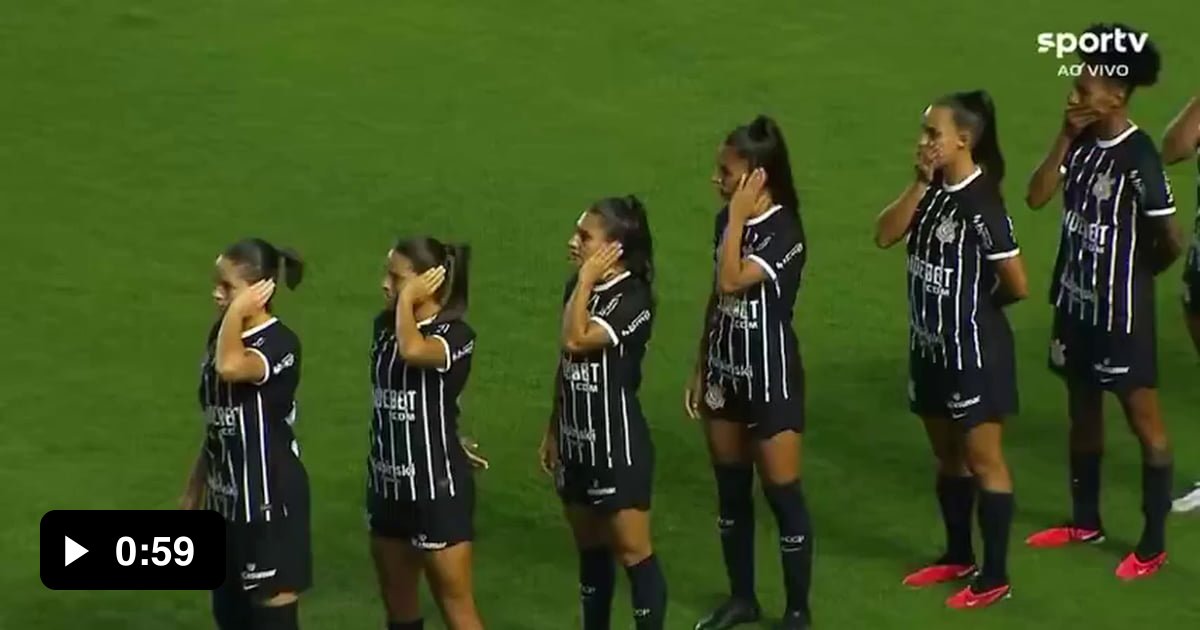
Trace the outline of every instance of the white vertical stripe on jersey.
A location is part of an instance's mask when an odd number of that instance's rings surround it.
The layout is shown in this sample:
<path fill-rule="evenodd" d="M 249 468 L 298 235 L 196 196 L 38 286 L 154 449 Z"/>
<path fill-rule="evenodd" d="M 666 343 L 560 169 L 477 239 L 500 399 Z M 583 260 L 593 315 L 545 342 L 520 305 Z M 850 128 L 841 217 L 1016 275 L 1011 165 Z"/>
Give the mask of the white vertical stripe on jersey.
<path fill-rule="evenodd" d="M 1099 324 L 1099 306 L 1097 289 L 1099 288 L 1097 274 L 1099 270 L 1099 260 L 1100 254 L 1097 250 L 1099 249 L 1100 243 L 1094 243 L 1093 251 L 1091 252 L 1092 264 L 1091 278 L 1092 294 L 1093 301 L 1092 306 L 1092 325 L 1095 326 Z M 1102 200 L 1096 199 L 1095 210 L 1096 208 L 1096 224 L 1102 225 L 1104 209 Z M 1093 182 L 1099 173 L 1101 163 L 1098 162 L 1096 170 L 1091 179 Z M 1112 164 L 1110 161 L 1109 172 L 1111 172 Z"/>
<path fill-rule="evenodd" d="M 784 400 L 789 400 L 790 396 L 788 388 L 789 377 L 787 359 L 787 349 L 785 343 L 785 336 L 782 322 L 778 324 L 779 336 L 779 342 L 782 370 L 781 376 L 782 392 Z"/>
<path fill-rule="evenodd" d="M 263 410 L 261 391 L 257 391 L 256 396 L 259 426 L 258 428 L 259 434 L 259 446 L 260 454 L 264 505 L 269 508 L 265 511 L 265 519 L 268 523 L 271 519 L 271 511 L 269 507 L 271 504 L 268 474 L 268 451 L 266 443 L 267 439 L 266 420 Z"/>
<path fill-rule="evenodd" d="M 378 458 L 383 459 L 385 450 L 383 446 L 383 433 L 386 427 L 382 421 L 381 412 L 377 402 L 374 414 L 375 418 L 378 449 Z M 381 348 L 377 348 L 374 377 L 375 376 L 376 388 L 384 388 L 388 387 L 389 383 L 385 383 L 383 378 L 381 378 L 379 370 L 383 354 L 386 349 L 386 341 Z M 373 465 L 369 473 L 369 478 L 376 484 L 377 488 L 381 486 L 383 490 L 383 497 L 387 497 L 386 483 L 381 479 L 377 479 L 379 474 Z"/>
<path fill-rule="evenodd" d="M 578 417 L 577 395 L 575 385 L 571 379 L 567 379 L 567 384 L 570 390 L 571 404 L 571 424 L 573 431 L 573 437 L 578 455 L 578 460 L 581 464 L 583 459 L 579 428 Z"/>
<path fill-rule="evenodd" d="M 961 313 L 962 280 L 963 272 L 963 251 L 966 238 L 966 223 L 965 219 L 962 223 L 961 233 L 958 238 L 957 267 L 956 273 L 957 279 L 955 298 L 955 337 L 957 369 L 961 371 L 963 367 L 962 349 L 964 342 Z M 973 302 L 972 311 L 972 325 L 977 328 L 977 322 L 975 322 L 975 306 Z M 974 281 L 976 288 L 981 280 L 977 271 Z M 979 351 L 978 341 L 974 350 Z M 978 245 L 977 248 L 977 260 L 978 264 Z"/>
<path fill-rule="evenodd" d="M 971 317 L 973 328 L 973 336 L 974 346 L 976 350 L 976 367 L 982 368 L 982 358 L 981 347 L 979 337 L 979 328 L 977 318 L 977 308 L 979 300 L 979 292 L 981 265 L 981 260 L 982 256 L 979 248 L 975 247 L 975 281 L 971 284 L 973 285 L 972 308 Z"/>
<path fill-rule="evenodd" d="M 765 401 L 769 403 L 771 399 L 770 388 L 770 378 L 769 343 L 767 311 L 767 298 L 764 281 L 760 286 L 760 309 L 761 316 L 760 331 L 759 335 L 762 340 L 762 366 Z"/>
<path fill-rule="evenodd" d="M 392 498 L 399 500 L 400 491 L 403 475 L 399 474 L 396 458 L 395 447 L 395 439 L 396 427 L 389 414 L 380 413 L 381 422 L 387 427 L 390 465 L 388 472 L 393 478 Z M 392 375 L 398 354 L 398 341 L 393 337 L 390 356 L 386 374 L 386 390 L 394 390 Z M 406 409 L 400 416 L 405 428 L 406 438 L 406 446 L 409 442 L 408 435 L 410 423 L 407 418 L 411 414 L 411 410 Z M 407 408 L 407 364 L 404 363 L 403 386 L 405 390 L 400 397 L 406 401 L 405 407 Z M 381 479 L 384 490 L 384 498 L 388 498 L 386 479 Z M 384 455 L 381 450 L 380 455 L 381 460 Z M 411 453 L 409 457 L 411 463 Z"/>
<path fill-rule="evenodd" d="M 419 371 L 421 383 L 421 398 L 424 422 L 425 440 L 425 448 L 427 463 L 427 475 L 429 483 L 430 499 L 436 499 L 436 492 L 433 469 L 432 446 L 432 437 L 429 420 L 429 410 L 427 400 L 427 378 L 423 371 Z"/>
<path fill-rule="evenodd" d="M 223 447 L 225 449 L 227 469 L 229 477 L 230 483 L 236 486 L 236 475 L 234 467 L 232 454 L 222 440 Z M 236 496 L 230 497 L 228 501 L 229 505 L 229 517 L 232 521 L 236 516 Z M 227 407 L 231 407 L 233 399 L 232 392 L 232 385 L 226 383 L 226 396 L 228 403 Z M 219 381 L 217 385 L 218 391 L 218 402 L 220 399 L 219 395 L 220 387 Z"/>
<path fill-rule="evenodd" d="M 926 243 L 922 246 L 920 239 L 920 233 L 918 228 L 917 251 L 920 258 L 931 258 L 929 254 L 938 221 L 942 211 L 950 200 L 950 194 L 939 191 L 941 204 L 935 208 L 931 207 L 930 211 L 923 217 L 922 223 L 926 223 Z M 925 320 L 927 308 L 928 291 L 926 285 L 927 279 L 919 279 L 918 285 L 921 299 L 918 322 L 922 329 L 925 329 Z M 927 344 L 922 343 L 921 348 L 922 359 L 926 357 Z M 921 227 L 920 223 L 917 228 Z"/>
<path fill-rule="evenodd" d="M 1116 271 L 1116 262 L 1119 255 L 1120 215 L 1119 211 L 1120 201 L 1125 181 L 1125 174 L 1120 175 L 1118 187 L 1113 206 L 1113 219 L 1114 223 L 1112 228 L 1113 238 L 1110 249 L 1107 298 L 1108 304 L 1108 310 L 1106 331 L 1112 332 L 1116 297 L 1114 293 L 1114 278 Z"/>
<path fill-rule="evenodd" d="M 1135 201 L 1135 210 L 1133 214 L 1133 220 L 1130 221 L 1131 229 L 1131 244 L 1129 250 L 1130 254 L 1127 269 L 1126 292 L 1126 314 L 1125 330 L 1127 334 L 1131 334 L 1134 319 L 1133 308 L 1133 273 L 1137 249 L 1138 231 L 1138 212 Z"/>
<path fill-rule="evenodd" d="M 412 473 L 408 478 L 408 483 L 410 490 L 410 497 L 412 501 L 417 501 L 415 463 L 412 452 L 411 427 L 414 422 L 408 421 L 407 416 L 404 423 L 406 443 L 407 466 L 404 471 Z M 402 389 L 407 399 L 409 366 L 405 363 L 403 367 L 402 378 Z M 394 473 L 396 477 L 396 498 L 399 499 L 399 485 L 401 481 L 407 475 Z M 410 412 L 406 415 L 410 417 L 414 415 Z M 394 346 L 394 352 L 398 352 Z M 392 442 L 394 447 L 394 439 Z"/>
<path fill-rule="evenodd" d="M 445 398 L 445 374 L 441 373 L 437 373 L 437 377 L 439 382 L 439 413 L 441 429 L 441 435 L 446 472 L 451 497 L 456 496 L 456 490 L 454 482 L 454 477 L 451 470 L 450 451 L 447 440 L 446 429 Z M 446 351 L 449 352 L 448 346 Z"/>
<path fill-rule="evenodd" d="M 590 444 L 589 449 L 591 464 L 594 467 L 596 463 L 596 446 L 595 442 L 596 432 L 594 428 L 593 418 L 592 403 L 593 394 L 590 390 L 585 393 L 586 414 L 588 430 L 588 434 Z M 588 377 L 590 380 L 590 361 L 583 365 L 589 373 Z M 599 392 L 599 385 L 588 382 L 589 386 L 595 386 Z"/>
<path fill-rule="evenodd" d="M 937 337 L 942 343 L 941 352 L 944 367 L 948 366 L 949 353 L 944 341 L 943 332 L 943 304 L 944 300 L 939 287 L 939 291 L 935 299 L 937 308 L 937 325 L 936 329 Z M 943 266 L 945 255 L 945 244 L 938 237 L 937 254 L 937 260 L 936 264 L 939 268 Z M 949 202 L 945 205 L 950 205 L 950 212 L 946 218 L 953 218 L 957 209 L 957 203 L 950 204 Z M 934 223 L 940 225 L 942 218 L 939 212 L 939 216 Z M 932 262 L 934 250 L 930 249 L 929 256 Z M 932 238 L 929 243 L 932 245 Z"/>
<path fill-rule="evenodd" d="M 627 465 L 632 465 L 632 456 L 630 442 L 630 436 L 629 421 L 625 389 L 621 387 L 621 403 L 623 420 L 624 438 L 624 442 Z"/>
<path fill-rule="evenodd" d="M 613 468 L 611 427 L 610 412 L 610 384 L 607 358 L 611 348 L 605 348 L 602 354 L 602 362 L 604 389 L 603 399 L 604 411 L 604 420 L 606 439 L 606 460 L 608 468 Z M 623 345 L 619 347 L 623 354 Z"/>
<path fill-rule="evenodd" d="M 244 414 L 244 407 L 238 406 L 237 411 L 242 449 L 242 477 L 243 501 L 245 512 L 245 519 L 247 523 L 251 521 L 250 491 L 248 471 L 248 450 L 246 440 L 246 434 Z"/>

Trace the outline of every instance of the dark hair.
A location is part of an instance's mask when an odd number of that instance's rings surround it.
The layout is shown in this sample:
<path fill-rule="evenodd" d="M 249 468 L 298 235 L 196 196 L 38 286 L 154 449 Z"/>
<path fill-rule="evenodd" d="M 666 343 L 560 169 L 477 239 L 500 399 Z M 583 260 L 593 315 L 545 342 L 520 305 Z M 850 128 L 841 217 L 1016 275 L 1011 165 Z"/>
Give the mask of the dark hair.
<path fill-rule="evenodd" d="M 423 273 L 438 266 L 444 266 L 446 270 L 446 278 L 435 296 L 441 308 L 434 322 L 440 323 L 460 319 L 464 316 L 468 308 L 470 247 L 465 244 L 445 244 L 432 237 L 415 237 L 417 238 L 400 239 L 392 250 L 409 259 L 416 273 Z"/>
<path fill-rule="evenodd" d="M 277 248 L 267 241 L 260 238 L 245 238 L 230 246 L 223 252 L 222 257 L 230 261 L 240 268 L 243 278 L 250 282 L 256 282 L 267 279 L 280 280 L 290 289 L 295 289 L 300 283 L 303 277 L 304 267 L 303 261 L 297 252 L 290 248 Z"/>
<path fill-rule="evenodd" d="M 602 219 L 606 233 L 610 239 L 620 242 L 623 248 L 622 261 L 631 274 L 642 279 L 648 285 L 653 286 L 655 276 L 653 250 L 653 240 L 645 207 L 634 194 L 623 197 L 611 197 L 602 199 L 593 204 L 589 211 L 596 214 Z"/>
<path fill-rule="evenodd" d="M 1085 32 L 1101 37 L 1114 34 L 1118 29 L 1131 35 L 1147 37 L 1142 51 L 1127 50 L 1123 52 L 1113 50 L 1097 51 L 1091 53 L 1079 52 L 1080 59 L 1090 66 L 1123 66 L 1129 71 L 1123 76 L 1116 74 L 1105 78 L 1120 84 L 1126 88 L 1127 96 L 1131 96 L 1135 88 L 1153 86 L 1157 81 L 1161 66 L 1161 57 L 1156 45 L 1141 31 L 1123 23 L 1097 23 L 1089 27 Z"/>
<path fill-rule="evenodd" d="M 989 94 L 984 89 L 965 92 L 959 92 L 944 96 L 936 101 L 935 105 L 948 107 L 952 110 L 954 123 L 960 129 L 969 131 L 971 137 L 971 158 L 978 164 L 994 186 L 999 190 L 1005 174 L 1005 162 L 999 144 L 995 106 Z"/>
<path fill-rule="evenodd" d="M 734 149 L 737 154 L 748 162 L 751 170 L 762 167 L 766 172 L 767 178 L 766 186 L 774 202 L 787 208 L 794 213 L 799 212 L 799 200 L 794 184 L 787 147 L 782 131 L 774 120 L 768 116 L 760 114 L 750 123 L 736 128 L 726 137 L 725 145 Z"/>

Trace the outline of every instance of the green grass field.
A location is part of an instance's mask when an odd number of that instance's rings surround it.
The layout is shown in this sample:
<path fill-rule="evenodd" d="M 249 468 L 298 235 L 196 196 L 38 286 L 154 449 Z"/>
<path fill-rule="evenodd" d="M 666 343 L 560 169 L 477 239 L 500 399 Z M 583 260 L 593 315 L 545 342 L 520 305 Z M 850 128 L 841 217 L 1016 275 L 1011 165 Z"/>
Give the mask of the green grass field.
<path fill-rule="evenodd" d="M 761 111 L 777 115 L 788 134 L 812 250 L 797 320 L 810 379 L 804 472 L 818 536 L 814 606 L 820 628 L 1200 628 L 1200 519 L 1175 518 L 1170 525 L 1172 565 L 1152 581 L 1121 585 L 1111 571 L 1141 531 L 1139 451 L 1117 414 L 1111 414 L 1104 500 L 1111 541 L 1101 547 L 1034 554 L 1019 545 L 1026 533 L 1066 516 L 1064 392 L 1043 366 L 1051 311 L 1044 302 L 1058 231 L 1058 212 L 1031 213 L 1021 203 L 1025 178 L 1051 141 L 1067 87 L 1052 58 L 1035 53 L 1037 32 L 1083 29 L 1090 21 L 1124 19 L 1148 31 L 1164 52 L 1162 84 L 1134 97 L 1135 119 L 1155 136 L 1196 87 L 1195 15 L 1186 4 L 1100 0 L 931 3 L 618 0 L 603 3 L 346 0 L 27 0 L 0 7 L 0 238 L 6 295 L 0 317 L 0 553 L 0 629 L 123 629 L 210 628 L 207 593 L 50 592 L 38 582 L 38 520 L 50 508 L 172 508 L 203 431 L 193 395 L 206 327 L 211 320 L 210 265 L 221 247 L 243 235 L 261 235 L 304 252 L 312 273 L 299 292 L 282 296 L 277 308 L 306 344 L 299 431 L 313 485 L 317 584 L 301 607 L 306 629 L 379 628 L 383 619 L 366 550 L 362 503 L 368 413 L 367 351 L 383 253 L 398 234 L 425 233 L 471 241 L 475 247 L 472 321 L 480 336 L 464 421 L 494 462 L 479 481 L 477 596 L 490 628 L 556 630 L 577 626 L 574 553 L 551 488 L 536 466 L 536 449 L 547 413 L 566 240 L 579 211 L 601 195 L 636 192 L 648 202 L 658 248 L 660 308 L 642 396 L 659 450 L 654 533 L 672 591 L 668 628 L 689 628 L 725 588 L 715 527 L 715 492 L 699 428 L 681 413 L 681 391 L 691 362 L 709 273 L 711 217 L 718 203 L 708 182 L 715 148 L 727 129 Z M 1007 446 L 1019 493 L 1011 566 L 1016 598 L 983 613 L 955 615 L 941 606 L 947 591 L 909 592 L 898 585 L 905 567 L 936 552 L 942 540 L 924 434 L 906 410 L 906 322 L 903 255 L 873 250 L 872 217 L 907 182 L 919 111 L 944 91 L 983 86 L 993 91 L 1011 175 L 1006 190 L 1031 275 L 1033 299 L 1012 309 L 1021 362 L 1022 415 L 1011 420 Z M 1162 388 L 1181 484 L 1200 477 L 1200 371 L 1179 319 L 1176 268 L 1160 284 Z M 759 534 L 760 596 L 775 615 L 784 605 L 772 521 L 763 508 Z M 1171 169 L 1183 221 L 1190 222 L 1195 164 Z M 631 627 L 623 577 L 616 618 Z"/>

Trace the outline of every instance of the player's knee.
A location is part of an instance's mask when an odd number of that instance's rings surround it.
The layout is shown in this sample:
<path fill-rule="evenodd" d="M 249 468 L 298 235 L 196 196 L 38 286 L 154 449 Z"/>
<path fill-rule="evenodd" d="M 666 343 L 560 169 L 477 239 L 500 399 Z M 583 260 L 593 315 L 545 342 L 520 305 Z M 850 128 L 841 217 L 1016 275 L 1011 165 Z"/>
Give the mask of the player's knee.
<path fill-rule="evenodd" d="M 969 476 L 971 472 L 964 457 L 960 453 L 948 448 L 945 452 L 935 453 L 937 470 L 939 475 L 947 477 L 958 477 Z"/>
<path fill-rule="evenodd" d="M 981 453 L 972 453 L 968 456 L 967 466 L 971 474 L 984 483 L 1001 478 L 1006 478 L 1008 474 L 1005 460 L 1000 452 L 983 452 Z"/>

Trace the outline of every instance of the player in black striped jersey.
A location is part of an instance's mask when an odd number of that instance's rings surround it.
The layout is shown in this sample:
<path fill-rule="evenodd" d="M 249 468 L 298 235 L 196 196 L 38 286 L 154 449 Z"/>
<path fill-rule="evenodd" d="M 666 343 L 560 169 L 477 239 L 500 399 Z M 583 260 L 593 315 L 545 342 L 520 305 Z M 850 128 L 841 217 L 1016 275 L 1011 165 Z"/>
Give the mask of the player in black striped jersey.
<path fill-rule="evenodd" d="M 1082 60 L 1090 68 L 1125 68 L 1114 77 L 1086 71 L 1074 81 L 1063 124 L 1051 150 L 1031 178 L 1027 199 L 1031 208 L 1041 208 L 1061 187 L 1064 209 L 1058 259 L 1051 298 L 1056 312 L 1050 351 L 1050 367 L 1066 379 L 1070 423 L 1070 470 L 1073 516 L 1069 523 L 1033 534 L 1026 542 L 1038 548 L 1101 540 L 1104 535 L 1100 514 L 1100 463 L 1103 446 L 1103 393 L 1115 393 L 1142 448 L 1144 529 L 1137 547 L 1119 565 L 1115 574 L 1125 580 L 1153 575 L 1165 562 L 1165 521 L 1170 509 L 1172 459 L 1157 392 L 1155 277 L 1182 254 L 1183 238 L 1173 218 L 1176 209 L 1161 160 L 1152 140 L 1129 119 L 1129 102 L 1135 89 L 1156 83 L 1161 61 L 1153 42 L 1147 41 L 1140 51 L 1084 53 Z M 1115 29 L 1137 33 L 1126 25 L 1099 24 L 1087 30 L 1099 39 L 1112 38 Z"/>
<path fill-rule="evenodd" d="M 1165 163 L 1174 164 L 1192 158 L 1197 159 L 1197 167 L 1200 171 L 1200 96 L 1192 98 L 1182 111 L 1172 120 L 1165 134 L 1162 145 L 1162 155 Z M 1192 235 L 1192 241 L 1188 251 L 1184 273 L 1183 301 L 1185 322 L 1196 349 L 1200 354 L 1200 175 L 1197 179 L 1197 196 L 1198 202 Z M 1173 502 L 1175 512 L 1190 512 L 1200 509 L 1200 483 L 1196 483 L 1194 489 Z"/>
<path fill-rule="evenodd" d="M 463 319 L 467 310 L 469 249 L 462 245 L 447 245 L 431 237 L 400 240 L 388 253 L 383 286 L 387 307 L 375 320 L 370 368 L 374 402 L 367 467 L 367 510 L 372 554 L 388 619 L 388 630 L 418 630 L 424 626 L 419 605 L 419 584 L 423 573 L 428 579 L 446 625 L 453 630 L 477 630 L 483 627 L 474 602 L 472 580 L 472 549 L 475 495 L 471 457 L 458 439 L 459 401 L 470 374 L 476 334 Z"/>
<path fill-rule="evenodd" d="M 180 505 L 185 509 L 211 509 L 219 512 L 227 519 L 225 583 L 212 593 L 212 613 L 221 630 L 293 630 L 298 627 L 298 596 L 311 585 L 311 564 L 308 481 L 293 430 L 296 415 L 295 394 L 300 380 L 301 352 L 298 337 L 273 315 L 271 305 L 277 279 L 293 289 L 301 281 L 303 265 L 292 250 L 279 250 L 262 239 L 246 239 L 231 245 L 216 261 L 213 297 L 221 315 L 209 334 L 199 390 L 200 402 L 206 417 L 206 438 Z"/>
<path fill-rule="evenodd" d="M 909 575 L 903 583 L 917 588 L 976 575 L 976 564 L 971 538 L 973 505 L 978 491 L 980 528 L 984 539 L 984 563 L 973 583 L 946 601 L 953 608 L 982 608 L 1010 595 L 1006 561 L 1013 511 L 1012 480 L 1002 451 L 1002 422 L 1018 410 L 1013 332 L 1002 307 L 1027 296 L 1026 274 L 1000 190 L 1005 166 L 999 145 L 994 106 L 986 91 L 974 91 L 943 96 L 925 111 L 917 152 L 916 179 L 877 219 L 876 245 L 889 248 L 907 237 L 910 332 L 910 409 L 921 417 L 938 463 L 936 490 L 946 532 L 946 553 L 931 565 Z"/>
<path fill-rule="evenodd" d="M 812 531 L 800 479 L 801 436 L 804 429 L 804 371 L 793 326 L 793 308 L 807 256 L 807 247 L 784 137 L 776 122 L 763 115 L 731 132 L 719 148 L 713 181 L 727 206 L 717 215 L 714 239 L 715 271 L 697 365 L 684 400 L 690 416 L 703 418 L 717 485 L 720 533 L 731 596 L 694 626 L 700 630 L 716 630 L 758 620 L 761 614 L 754 587 L 753 465 L 757 464 L 765 495 L 777 521 L 787 600 L 782 629 L 807 628 L 810 622 L 809 593 L 813 550 Z"/>
<path fill-rule="evenodd" d="M 610 626 L 615 560 L 623 566 L 630 582 L 635 625 L 639 630 L 661 630 L 665 624 L 667 593 L 665 579 L 651 543 L 650 515 L 654 449 L 638 395 L 642 377 L 642 361 L 650 339 L 655 309 L 653 290 L 653 243 L 645 208 L 635 196 L 601 199 L 582 215 L 569 242 L 570 256 L 579 269 L 566 288 L 560 338 L 561 350 L 553 414 L 541 448 L 543 468 L 553 474 L 578 550 L 583 629 L 607 630 Z"/>

